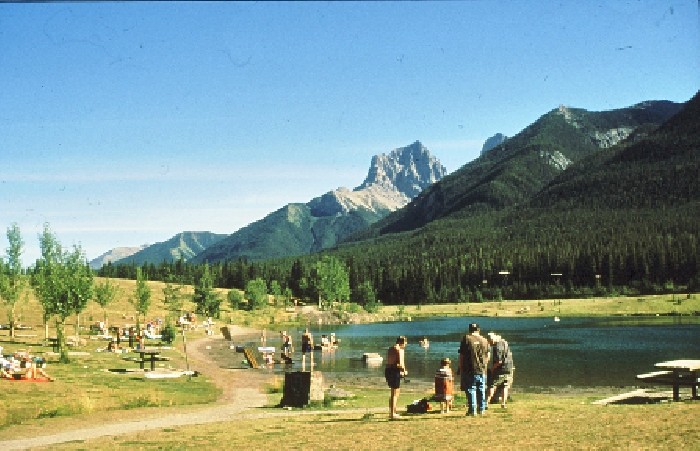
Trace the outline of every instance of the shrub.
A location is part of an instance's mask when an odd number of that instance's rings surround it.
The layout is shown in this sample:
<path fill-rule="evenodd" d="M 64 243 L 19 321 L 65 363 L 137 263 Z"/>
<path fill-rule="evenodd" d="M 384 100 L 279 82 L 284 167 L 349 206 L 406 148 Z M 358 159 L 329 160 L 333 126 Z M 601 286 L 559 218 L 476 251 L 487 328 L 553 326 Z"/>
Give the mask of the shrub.
<path fill-rule="evenodd" d="M 162 341 L 170 345 L 174 342 L 176 335 L 176 330 L 172 323 L 167 322 L 161 331 L 161 337 Z"/>

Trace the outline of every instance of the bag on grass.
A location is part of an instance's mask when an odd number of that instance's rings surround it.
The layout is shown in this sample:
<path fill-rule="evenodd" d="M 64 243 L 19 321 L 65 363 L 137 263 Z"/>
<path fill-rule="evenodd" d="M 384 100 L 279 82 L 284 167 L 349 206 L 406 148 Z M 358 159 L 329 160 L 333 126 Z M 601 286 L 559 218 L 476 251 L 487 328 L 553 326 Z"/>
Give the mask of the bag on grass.
<path fill-rule="evenodd" d="M 432 408 L 427 398 L 423 398 L 423 399 L 415 401 L 407 406 L 407 413 L 426 413 L 432 410 Z"/>

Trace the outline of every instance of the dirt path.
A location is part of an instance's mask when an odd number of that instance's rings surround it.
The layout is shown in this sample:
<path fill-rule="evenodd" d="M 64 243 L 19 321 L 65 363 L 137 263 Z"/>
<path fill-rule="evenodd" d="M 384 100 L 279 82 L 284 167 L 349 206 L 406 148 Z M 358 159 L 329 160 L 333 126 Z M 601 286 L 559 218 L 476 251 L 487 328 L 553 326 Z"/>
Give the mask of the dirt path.
<path fill-rule="evenodd" d="M 101 424 L 85 428 L 79 428 L 59 433 L 5 441 L 0 441 L 0 450 L 16 450 L 50 446 L 56 444 L 74 441 L 83 441 L 108 436 L 115 436 L 151 430 L 189 425 L 222 422 L 237 419 L 252 419 L 294 415 L 310 415 L 319 413 L 314 411 L 284 410 L 279 412 L 257 411 L 253 409 L 266 405 L 267 398 L 263 391 L 265 384 L 274 376 L 268 373 L 244 369 L 223 369 L 207 355 L 207 346 L 212 346 L 222 341 L 222 337 L 207 337 L 189 343 L 187 348 L 190 368 L 204 374 L 218 387 L 222 388 L 222 394 L 216 404 L 203 407 L 188 407 L 186 412 L 172 413 L 157 413 L 150 417 L 136 420 Z M 260 333 L 251 329 L 237 328 L 237 337 L 257 337 Z M 361 414 L 369 412 L 384 412 L 384 408 L 358 409 Z M 323 414 L 347 414 L 350 410 L 326 410 Z"/>
<path fill-rule="evenodd" d="M 221 388 L 223 392 L 218 402 L 228 404 L 239 404 L 248 408 L 263 406 L 267 398 L 261 391 L 265 383 L 270 380 L 271 376 L 265 373 L 246 369 L 223 369 L 206 354 L 206 347 L 217 341 L 221 341 L 222 337 L 216 338 L 207 337 L 191 343 L 188 347 L 188 354 L 193 368 L 207 376 L 217 387 Z"/>
<path fill-rule="evenodd" d="M 213 406 L 197 408 L 187 412 L 166 414 L 160 413 L 153 417 L 111 424 L 102 424 L 86 428 L 82 428 L 49 435 L 5 441 L 0 441 L 0 449 L 7 450 L 24 449 L 45 446 L 72 441 L 81 441 L 100 437 L 127 434 L 146 430 L 227 421 L 241 417 L 244 412 L 253 408 L 264 406 L 267 399 L 262 390 L 270 375 L 250 370 L 232 369 L 223 369 L 209 359 L 205 351 L 207 346 L 220 338 L 206 338 L 188 343 L 188 354 L 191 368 L 208 376 L 223 392 L 218 402 Z M 252 414 L 252 418 L 261 414 Z"/>

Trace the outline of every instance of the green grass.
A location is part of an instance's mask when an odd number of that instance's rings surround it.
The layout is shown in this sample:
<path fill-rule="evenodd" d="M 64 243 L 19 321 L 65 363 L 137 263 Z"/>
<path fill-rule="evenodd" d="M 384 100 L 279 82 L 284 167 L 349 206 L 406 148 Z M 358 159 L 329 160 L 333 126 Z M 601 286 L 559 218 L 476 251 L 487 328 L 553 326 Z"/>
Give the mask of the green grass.
<path fill-rule="evenodd" d="M 211 448 L 242 449 L 253 447 L 283 447 L 287 449 L 323 450 L 327 449 L 350 450 L 389 449 L 393 450 L 424 449 L 465 449 L 469 443 L 478 443 L 493 449 L 680 449 L 695 447 L 700 437 L 696 422 L 700 409 L 700 403 L 693 401 L 652 405 L 632 405 L 600 406 L 590 405 L 590 395 L 565 395 L 521 394 L 505 411 L 497 406 L 484 417 L 465 418 L 463 408 L 445 415 L 437 413 L 406 415 L 402 421 L 389 422 L 386 413 L 368 412 L 358 408 L 334 414 L 322 411 L 303 414 L 277 410 L 272 416 L 252 419 L 240 418 L 234 421 L 172 428 L 66 444 L 51 447 L 57 449 L 113 449 L 127 447 L 141 449 L 189 449 L 194 446 Z M 384 389 L 377 400 L 386 405 L 388 393 Z M 401 395 L 401 405 L 405 405 L 411 397 Z"/>
<path fill-rule="evenodd" d="M 211 403 L 219 396 L 220 391 L 204 377 L 157 380 L 147 380 L 133 373 L 112 373 L 106 369 L 138 368 L 136 364 L 122 360 L 120 354 L 97 352 L 86 347 L 79 349 L 89 353 L 85 356 L 71 356 L 71 362 L 67 364 L 58 363 L 57 357 L 47 353 L 51 349 L 40 346 L 25 347 L 16 343 L 4 343 L 4 353 L 11 353 L 21 348 L 26 349 L 32 354 L 48 356 L 47 372 L 56 381 L 41 383 L 0 381 L 3 398 L 12 402 L 5 402 L 0 412 L 0 430 L 11 425 L 22 424 L 32 420 L 72 416 L 87 417 L 98 412 L 131 410 L 147 407 L 165 407 Z M 172 357 L 175 364 L 183 359 L 177 350 L 165 350 L 164 354 Z"/>
<path fill-rule="evenodd" d="M 558 316 L 562 317 L 573 316 L 640 316 L 695 316 L 700 315 L 700 294 L 677 294 L 675 295 L 655 295 L 631 297 L 598 298 L 576 299 L 548 300 L 494 301 L 478 303 L 444 304 L 434 304 L 403 307 L 404 315 L 415 317 L 448 316 L 494 316 L 543 317 Z M 383 307 L 383 313 L 397 314 L 399 307 Z"/>

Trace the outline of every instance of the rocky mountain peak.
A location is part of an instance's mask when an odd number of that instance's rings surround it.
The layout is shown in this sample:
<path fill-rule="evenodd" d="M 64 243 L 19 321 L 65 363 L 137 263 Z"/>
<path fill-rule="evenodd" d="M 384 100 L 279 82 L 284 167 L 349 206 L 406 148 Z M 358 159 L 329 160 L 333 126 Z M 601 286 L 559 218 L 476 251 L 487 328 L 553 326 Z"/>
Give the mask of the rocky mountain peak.
<path fill-rule="evenodd" d="M 501 133 L 496 133 L 496 134 L 487 139 L 484 143 L 480 154 L 482 155 L 506 141 L 509 138 Z"/>
<path fill-rule="evenodd" d="M 395 149 L 388 154 L 383 154 L 376 155 L 372 158 L 368 174 L 364 182 L 353 191 L 360 191 L 376 185 L 389 189 L 394 189 L 411 199 L 418 195 L 423 189 L 441 179 L 447 172 L 438 159 L 431 155 L 429 151 L 419 140 L 410 145 Z"/>
<path fill-rule="evenodd" d="M 114 263 L 118 261 L 131 256 L 143 250 L 149 246 L 148 243 L 140 246 L 124 247 L 116 247 L 108 251 L 96 258 L 90 261 L 90 267 L 93 269 L 100 269 L 104 265 L 110 263 Z"/>
<path fill-rule="evenodd" d="M 387 154 L 380 154 L 372 157 L 367 177 L 363 183 L 351 191 L 342 187 L 311 200 L 308 204 L 313 215 L 317 217 L 347 214 L 352 211 L 360 209 L 383 215 L 402 207 L 407 204 L 425 188 L 441 179 L 447 173 L 443 165 L 428 150 L 421 142 L 417 141 L 411 145 L 395 149 Z"/>

